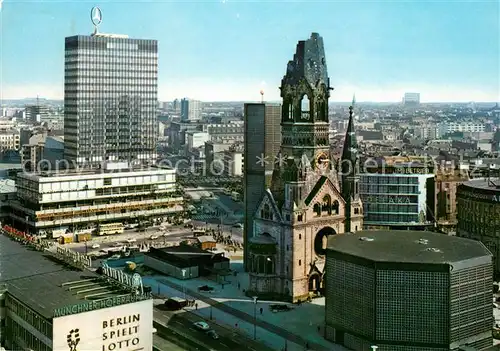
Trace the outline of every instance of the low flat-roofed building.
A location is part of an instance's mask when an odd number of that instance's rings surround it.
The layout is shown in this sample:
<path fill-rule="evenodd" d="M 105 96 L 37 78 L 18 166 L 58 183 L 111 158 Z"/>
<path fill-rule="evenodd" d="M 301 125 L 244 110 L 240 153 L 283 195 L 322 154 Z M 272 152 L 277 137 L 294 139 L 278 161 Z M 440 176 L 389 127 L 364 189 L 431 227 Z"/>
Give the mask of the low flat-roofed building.
<path fill-rule="evenodd" d="M 197 247 L 184 245 L 159 249 L 151 248 L 149 252 L 144 255 L 144 265 L 166 275 L 172 276 L 178 279 L 188 279 L 219 272 L 226 274 L 230 267 L 230 260 L 221 253 L 215 253 L 203 250 Z"/>
<path fill-rule="evenodd" d="M 204 235 L 197 237 L 197 238 L 199 245 L 202 250 L 208 250 L 215 249 L 216 247 L 216 240 L 212 237 L 214 236 Z"/>
<path fill-rule="evenodd" d="M 157 218 L 163 218 L 183 212 L 183 196 L 177 191 L 175 170 L 169 168 L 151 167 L 147 169 L 106 169 L 82 171 L 70 171 L 31 173 L 20 173 L 16 179 L 17 199 L 10 202 L 12 210 L 11 216 L 12 226 L 24 229 L 28 228 L 29 233 L 40 235 L 45 234 L 49 236 L 61 228 L 73 232 L 84 229 L 95 229 L 99 223 L 111 223 L 136 222 L 140 219 Z"/>
<path fill-rule="evenodd" d="M 328 238 L 326 270 L 326 302 L 325 337 L 350 349 L 357 351 L 369 350 L 371 345 L 377 345 L 380 351 L 403 351 L 420 350 L 433 351 L 456 350 L 465 345 L 484 351 L 493 345 L 492 333 L 493 319 L 492 296 L 493 273 L 491 253 L 481 242 L 462 238 L 424 231 L 362 231 L 355 234 L 335 235 Z"/>
<path fill-rule="evenodd" d="M 11 239 L 4 234 L 0 234 L 0 345 L 9 350 L 34 350 L 39 351 L 76 349 L 81 350 L 110 350 L 117 349 L 120 342 L 136 349 L 152 350 L 153 301 L 148 293 L 138 293 L 133 288 L 114 281 L 107 276 L 102 276 L 88 270 L 75 268 L 64 263 L 47 251 L 40 252 Z M 128 321 L 131 333 L 117 337 L 115 332 L 124 328 L 118 324 Z M 69 342 L 73 343 L 69 348 Z"/>

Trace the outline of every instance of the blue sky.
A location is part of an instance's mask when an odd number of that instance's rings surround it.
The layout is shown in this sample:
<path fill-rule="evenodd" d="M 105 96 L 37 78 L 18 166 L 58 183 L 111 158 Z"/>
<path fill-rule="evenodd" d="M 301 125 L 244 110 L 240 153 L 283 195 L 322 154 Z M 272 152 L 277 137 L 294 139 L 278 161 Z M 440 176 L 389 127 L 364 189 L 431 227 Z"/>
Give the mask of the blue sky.
<path fill-rule="evenodd" d="M 92 7 L 98 5 L 103 12 L 102 32 L 126 34 L 134 38 L 158 39 L 159 43 L 159 100 L 168 100 L 178 97 L 189 97 L 204 100 L 260 100 L 259 90 L 264 89 L 266 100 L 279 100 L 278 86 L 286 70 L 287 61 L 293 57 L 296 41 L 308 38 L 313 30 L 323 36 L 331 85 L 336 89 L 332 92 L 332 101 L 349 101 L 355 92 L 358 101 L 399 101 L 404 92 L 420 92 L 423 101 L 500 101 L 500 6 L 497 0 L 471 1 L 303 1 L 165 1 L 123 1 L 109 0 L 100 2 L 77 0 L 4 0 L 0 14 L 1 39 L 0 96 L 5 99 L 31 97 L 63 98 L 64 36 L 90 34 L 93 30 L 89 14 Z"/>

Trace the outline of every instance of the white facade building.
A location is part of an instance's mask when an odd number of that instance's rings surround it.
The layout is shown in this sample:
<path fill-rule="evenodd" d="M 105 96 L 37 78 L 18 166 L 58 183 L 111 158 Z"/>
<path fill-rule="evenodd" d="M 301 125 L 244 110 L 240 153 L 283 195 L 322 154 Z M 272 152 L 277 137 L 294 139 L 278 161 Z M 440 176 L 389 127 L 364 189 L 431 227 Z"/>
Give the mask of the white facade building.
<path fill-rule="evenodd" d="M 186 133 L 187 145 L 189 150 L 197 149 L 198 148 L 202 146 L 204 146 L 205 142 L 209 141 L 210 137 L 208 133 L 204 132 L 192 131 Z"/>
<path fill-rule="evenodd" d="M 224 152 L 223 160 L 224 166 L 223 171 L 224 169 L 224 175 L 229 177 L 242 176 L 243 174 L 244 161 L 242 152 L 233 150 L 228 150 Z"/>
<path fill-rule="evenodd" d="M 420 102 L 420 93 L 405 93 L 404 96 L 403 101 L 405 105 L 418 105 Z"/>
<path fill-rule="evenodd" d="M 423 139 L 438 139 L 440 136 L 440 130 L 437 125 L 430 124 L 428 125 L 423 125 L 415 127 L 414 131 L 415 133 L 415 137 Z"/>
<path fill-rule="evenodd" d="M 153 347 L 153 300 L 150 293 L 145 290 L 140 276 L 126 274 L 121 270 L 103 266 L 102 276 L 90 270 L 71 269 L 76 261 L 86 261 L 86 256 L 57 246 L 57 252 L 34 250 L 28 242 L 24 245 L 1 234 L 0 241 L 0 349 L 14 350 L 59 351 L 68 350 L 97 351 L 138 350 L 151 351 Z M 59 261 L 67 262 L 62 266 Z"/>
<path fill-rule="evenodd" d="M 235 143 L 244 141 L 244 121 L 231 121 L 230 123 L 218 124 L 207 124 L 203 125 L 203 130 L 209 133 L 211 142 L 212 141 L 215 143 Z"/>
<path fill-rule="evenodd" d="M 98 223 L 107 222 L 135 222 L 139 218 L 159 218 L 171 215 L 183 211 L 183 199 L 176 189 L 176 179 L 175 170 L 171 169 L 151 167 L 150 169 L 132 170 L 118 172 L 108 171 L 95 171 L 33 174 L 27 173 L 19 174 L 16 181 L 17 193 L 17 199 L 11 202 L 12 211 L 11 216 L 14 222 L 18 222 L 30 228 L 30 232 L 37 234 L 47 234 L 61 227 L 67 227 L 70 231 L 79 228 L 95 228 Z"/>
<path fill-rule="evenodd" d="M 441 123 L 439 126 L 439 133 L 441 136 L 448 133 L 461 132 L 471 132 L 476 133 L 485 131 L 485 125 L 481 123 L 473 122 L 449 122 L 447 123 Z"/>
<path fill-rule="evenodd" d="M 197 121 L 201 119 L 202 107 L 202 102 L 197 100 L 189 99 L 185 98 L 181 100 L 181 121 L 185 122 L 192 121 Z"/>

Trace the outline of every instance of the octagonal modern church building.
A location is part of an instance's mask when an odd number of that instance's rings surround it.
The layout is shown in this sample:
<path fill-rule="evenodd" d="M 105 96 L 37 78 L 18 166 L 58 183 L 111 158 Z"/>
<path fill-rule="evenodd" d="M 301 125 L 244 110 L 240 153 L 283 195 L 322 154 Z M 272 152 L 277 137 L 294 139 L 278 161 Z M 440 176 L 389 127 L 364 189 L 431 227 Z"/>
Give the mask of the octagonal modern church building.
<path fill-rule="evenodd" d="M 282 137 L 280 150 L 275 165 L 270 188 L 266 190 L 254 216 L 252 236 L 247 243 L 246 267 L 249 272 L 250 283 L 247 294 L 269 299 L 280 299 L 292 301 L 304 300 L 313 294 L 321 294 L 324 286 L 326 244 L 328 236 L 361 230 L 363 222 L 362 205 L 359 195 L 359 159 L 351 106 L 348 127 L 343 150 L 340 177 L 337 164 L 330 151 L 329 138 L 328 103 L 331 89 L 326 64 L 323 40 L 316 32 L 307 40 L 298 42 L 295 55 L 289 63 L 281 85 L 282 109 Z"/>

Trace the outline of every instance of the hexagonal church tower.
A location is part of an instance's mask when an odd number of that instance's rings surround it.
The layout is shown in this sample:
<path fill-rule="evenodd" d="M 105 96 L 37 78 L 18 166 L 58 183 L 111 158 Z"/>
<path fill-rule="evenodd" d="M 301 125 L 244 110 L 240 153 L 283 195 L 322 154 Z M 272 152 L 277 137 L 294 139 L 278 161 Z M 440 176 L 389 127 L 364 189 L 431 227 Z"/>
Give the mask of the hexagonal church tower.
<path fill-rule="evenodd" d="M 298 42 L 293 60 L 289 62 L 281 87 L 282 106 L 282 135 L 281 148 L 275 163 L 271 188 L 267 189 L 254 216 L 253 227 L 253 236 L 246 245 L 249 252 L 247 266 L 250 278 L 250 285 L 247 293 L 265 298 L 296 301 L 305 299 L 312 295 L 322 294 L 327 236 L 361 230 L 363 221 L 362 206 L 359 196 L 357 171 L 358 159 L 357 146 L 353 123 L 352 109 L 342 157 L 342 190 L 339 184 L 338 169 L 330 151 L 329 138 L 328 103 L 331 89 L 327 71 L 323 40 L 316 32 L 307 40 Z"/>

